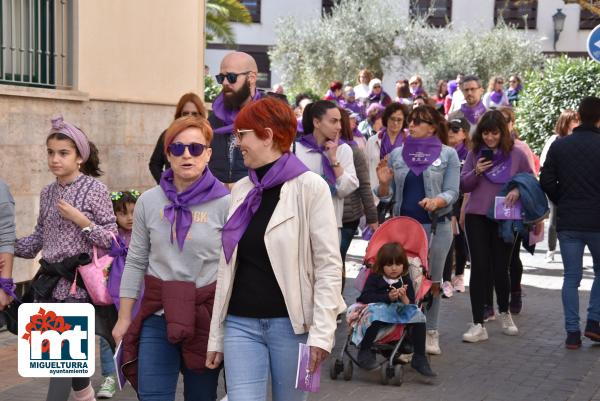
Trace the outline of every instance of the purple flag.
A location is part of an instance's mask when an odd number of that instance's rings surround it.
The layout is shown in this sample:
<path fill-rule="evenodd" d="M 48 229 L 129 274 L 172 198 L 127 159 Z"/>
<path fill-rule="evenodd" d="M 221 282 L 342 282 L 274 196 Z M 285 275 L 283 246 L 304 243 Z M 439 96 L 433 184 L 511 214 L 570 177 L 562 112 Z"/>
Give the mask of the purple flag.
<path fill-rule="evenodd" d="M 170 203 L 164 207 L 164 217 L 171 223 L 171 244 L 173 241 L 173 227 L 175 224 L 176 237 L 180 250 L 182 250 L 187 235 L 192 224 L 192 214 L 189 207 L 201 204 L 228 195 L 229 191 L 221 182 L 217 180 L 207 166 L 202 176 L 183 192 L 178 193 L 174 184 L 173 172 L 172 169 L 168 169 L 163 173 L 160 181 L 160 185 Z"/>
<path fill-rule="evenodd" d="M 238 113 L 239 113 L 239 109 L 230 109 L 226 108 L 223 98 L 225 96 L 221 92 L 214 101 L 212 105 L 212 110 L 216 117 L 224 123 L 224 126 L 213 130 L 214 134 L 222 134 L 231 133 L 233 129 L 233 124 Z M 261 93 L 257 90 L 252 100 L 254 101 L 258 100 L 262 97 Z"/>
<path fill-rule="evenodd" d="M 481 117 L 487 110 L 485 106 L 481 100 L 480 102 L 473 107 L 468 106 L 467 103 L 462 104 L 460 110 L 468 121 L 472 124 L 476 125 Z"/>
<path fill-rule="evenodd" d="M 235 248 L 246 230 L 249 223 L 259 207 L 262 199 L 263 191 L 284 183 L 310 170 L 293 154 L 288 152 L 282 155 L 269 170 L 260 182 L 254 169 L 248 169 L 248 176 L 254 187 L 247 195 L 244 201 L 235 211 L 223 227 L 222 234 L 222 241 L 224 254 L 227 262 L 229 263 Z"/>
<path fill-rule="evenodd" d="M 411 135 L 405 139 L 403 148 L 402 149 L 402 156 L 405 163 L 414 174 L 418 176 L 430 166 L 434 161 L 438 159 L 441 153 L 442 143 L 439 138 L 435 135 L 423 138 L 416 138 Z"/>
<path fill-rule="evenodd" d="M 301 137 L 299 141 L 300 143 L 314 152 L 320 153 L 322 158 L 322 163 L 323 173 L 327 181 L 330 186 L 335 186 L 336 178 L 334 170 L 330 163 L 325 150 L 323 146 L 319 146 L 316 139 L 313 134 L 309 134 Z"/>

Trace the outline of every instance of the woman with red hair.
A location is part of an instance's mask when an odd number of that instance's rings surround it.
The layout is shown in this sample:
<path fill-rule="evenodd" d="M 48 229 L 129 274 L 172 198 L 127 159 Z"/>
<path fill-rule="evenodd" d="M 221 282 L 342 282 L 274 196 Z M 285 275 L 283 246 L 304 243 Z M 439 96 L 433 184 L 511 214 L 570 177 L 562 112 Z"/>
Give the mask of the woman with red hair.
<path fill-rule="evenodd" d="M 312 172 L 289 150 L 296 132 L 296 119 L 290 107 L 280 100 L 268 97 L 249 104 L 240 111 L 234 123 L 234 134 L 250 174 L 233 185 L 229 218 L 222 231 L 223 256 L 220 263 L 208 347 L 207 368 L 218 368 L 224 357 L 229 399 L 233 401 L 267 399 L 267 382 L 271 376 L 273 401 L 306 400 L 306 393 L 295 389 L 295 382 L 299 343 L 306 343 L 310 348 L 309 369 L 312 373 L 332 350 L 337 316 L 346 308 L 341 295 L 342 266 L 333 204 L 328 185 L 321 177 Z"/>

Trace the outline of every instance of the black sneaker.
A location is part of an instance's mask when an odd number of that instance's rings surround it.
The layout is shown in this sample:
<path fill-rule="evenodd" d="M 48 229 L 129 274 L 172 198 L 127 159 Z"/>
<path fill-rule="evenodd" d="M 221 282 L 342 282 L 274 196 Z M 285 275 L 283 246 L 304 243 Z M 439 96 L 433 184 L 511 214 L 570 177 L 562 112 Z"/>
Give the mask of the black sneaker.
<path fill-rule="evenodd" d="M 585 337 L 586 337 L 596 342 L 600 342 L 600 322 L 588 319 L 586 325 L 585 331 L 584 333 Z"/>
<path fill-rule="evenodd" d="M 580 348 L 582 344 L 581 337 L 581 333 L 580 331 L 577 331 L 573 332 L 567 332 L 567 337 L 565 341 L 565 345 L 567 349 L 578 349 Z"/>
<path fill-rule="evenodd" d="M 428 378 L 432 378 L 437 376 L 437 374 L 433 372 L 430 366 L 426 356 L 414 354 L 411 363 L 411 367 L 417 371 L 420 374 Z"/>

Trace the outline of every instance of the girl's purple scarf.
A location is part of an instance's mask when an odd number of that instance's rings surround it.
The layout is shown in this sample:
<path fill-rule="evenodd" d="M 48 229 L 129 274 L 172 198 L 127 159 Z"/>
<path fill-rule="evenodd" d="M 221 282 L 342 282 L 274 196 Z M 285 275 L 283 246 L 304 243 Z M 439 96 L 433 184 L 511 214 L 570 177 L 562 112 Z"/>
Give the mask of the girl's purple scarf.
<path fill-rule="evenodd" d="M 131 233 L 124 232 L 119 229 L 120 233 L 117 237 L 117 241 L 112 240 L 109 255 L 113 257 L 107 285 L 108 291 L 118 311 L 120 308 L 120 287 L 126 259 L 128 252 L 128 248 L 131 237 Z M 132 313 L 132 317 L 135 317 L 140 308 L 141 300 L 143 297 L 144 289 L 143 286 L 134 307 Z"/>
<path fill-rule="evenodd" d="M 176 236 L 180 250 L 183 250 L 184 243 L 192 223 L 192 214 L 189 207 L 204 203 L 228 195 L 229 191 L 222 183 L 215 178 L 207 167 L 202 176 L 183 192 L 177 193 L 173 180 L 173 173 L 172 169 L 168 169 L 163 173 L 160 181 L 160 185 L 170 203 L 164 207 L 164 217 L 171 223 L 171 243 L 173 243 L 173 226 L 175 225 Z"/>
<path fill-rule="evenodd" d="M 222 93 L 217 96 L 212 105 L 213 112 L 217 118 L 223 122 L 224 126 L 221 127 L 214 130 L 214 134 L 222 134 L 231 133 L 233 129 L 233 124 L 238 113 L 239 113 L 239 109 L 232 110 L 225 107 L 224 100 L 224 94 Z M 254 101 L 259 100 L 262 96 L 260 91 L 256 90 L 256 92 L 252 99 Z"/>
<path fill-rule="evenodd" d="M 310 170 L 292 153 L 288 152 L 281 156 L 268 171 L 260 182 L 254 169 L 248 169 L 248 176 L 254 187 L 247 195 L 244 201 L 235 211 L 223 227 L 222 234 L 222 240 L 223 250 L 227 263 L 229 263 L 235 248 L 246 230 L 249 224 L 260 205 L 264 191 L 284 183 Z"/>
<path fill-rule="evenodd" d="M 418 96 L 423 95 L 424 93 L 424 89 L 421 87 L 416 87 L 414 90 L 411 86 L 410 91 L 413 99 L 414 99 Z"/>
<path fill-rule="evenodd" d="M 511 177 L 512 155 L 509 153 L 508 155 L 501 151 L 502 150 L 497 150 L 494 154 L 492 161 L 493 162 L 492 167 L 485 171 L 484 175 L 487 179 L 493 183 L 498 184 L 504 184 L 510 181 Z M 481 151 L 477 155 L 477 160 L 481 159 Z"/>
<path fill-rule="evenodd" d="M 322 163 L 323 173 L 327 181 L 330 186 L 335 186 L 336 178 L 334 170 L 330 163 L 325 150 L 323 146 L 319 146 L 316 139 L 313 134 L 308 134 L 310 135 L 305 135 L 300 138 L 299 142 L 303 145 L 308 148 L 313 152 L 320 153 L 322 159 Z"/>
<path fill-rule="evenodd" d="M 481 117 L 487 110 L 485 106 L 481 100 L 480 102 L 473 107 L 468 106 L 467 103 L 462 104 L 460 109 L 463 114 L 468 121 L 472 124 L 476 125 Z"/>
<path fill-rule="evenodd" d="M 403 130 L 398 134 L 393 145 L 391 142 L 391 140 L 386 128 L 384 127 L 380 132 L 381 145 L 380 146 L 380 160 L 382 160 L 390 153 L 396 148 L 401 147 L 404 141 L 403 134 Z"/>
<path fill-rule="evenodd" d="M 502 91 L 498 92 L 499 91 L 494 91 L 490 93 L 490 98 L 494 103 L 499 104 L 501 103 L 504 93 Z"/>
<path fill-rule="evenodd" d="M 438 137 L 434 135 L 424 138 L 416 138 L 411 135 L 404 140 L 404 145 L 402 149 L 402 156 L 405 163 L 414 174 L 418 176 L 430 166 L 433 162 L 439 158 L 442 148 L 442 143 Z"/>
<path fill-rule="evenodd" d="M 463 141 L 461 143 L 455 146 L 455 149 L 461 162 L 465 160 L 468 154 L 468 149 Z"/>

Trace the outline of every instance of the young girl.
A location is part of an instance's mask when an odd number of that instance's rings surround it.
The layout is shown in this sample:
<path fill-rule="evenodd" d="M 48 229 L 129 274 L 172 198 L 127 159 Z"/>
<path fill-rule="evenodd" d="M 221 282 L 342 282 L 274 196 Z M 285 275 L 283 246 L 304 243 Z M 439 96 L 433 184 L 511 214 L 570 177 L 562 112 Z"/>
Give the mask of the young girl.
<path fill-rule="evenodd" d="M 140 195 L 139 191 L 133 190 L 127 191 L 123 191 L 111 192 L 110 196 L 117 222 L 118 230 L 117 243 L 113 242 L 110 253 L 114 258 L 109 277 L 108 284 L 109 293 L 113 299 L 116 308 L 119 309 L 119 292 L 121 279 L 130 241 L 133 224 L 133 215 L 136 202 Z M 116 380 L 112 349 L 107 341 L 100 336 L 101 362 L 102 373 L 104 380 L 97 393 L 98 398 L 112 398 L 116 392 Z M 134 316 L 139 308 L 139 301 L 134 308 Z"/>
<path fill-rule="evenodd" d="M 376 260 L 371 273 L 367 279 L 361 295 L 357 298 L 357 302 L 368 304 L 376 303 L 387 304 L 399 303 L 409 306 L 400 308 L 396 304 L 394 311 L 396 315 L 393 319 L 382 321 L 377 319 L 383 315 L 374 311 L 375 319 L 365 333 L 360 344 L 360 349 L 358 355 L 358 362 L 364 369 L 373 369 L 377 367 L 375 355 L 371 348 L 377 337 L 378 332 L 383 329 L 391 323 L 403 323 L 408 325 L 413 346 L 414 354 L 412 358 L 411 365 L 417 372 L 426 377 L 435 377 L 436 375 L 431 369 L 425 353 L 426 326 L 423 319 L 419 319 L 422 313 L 415 304 L 415 293 L 409 273 L 407 256 L 401 245 L 397 243 L 389 243 L 382 246 L 377 253 Z"/>
<path fill-rule="evenodd" d="M 45 285 L 40 287 L 48 289 L 44 294 L 36 293 L 36 301 L 89 303 L 90 299 L 84 287 L 77 286 L 71 290 L 76 267 L 71 262 L 74 256 L 84 253 L 91 255 L 94 245 L 99 248 L 110 248 L 112 233 L 117 234 L 116 219 L 112 209 L 109 194 L 105 185 L 95 178 L 101 175 L 97 149 L 80 129 L 64 121 L 61 116 L 52 120 L 52 127 L 46 140 L 48 167 L 57 179 L 42 189 L 40 197 L 40 208 L 38 220 L 33 234 L 17 240 L 15 248 L 15 256 L 25 258 L 34 258 L 41 250 L 42 258 L 40 262 L 42 266 L 63 264 L 63 276 L 40 275 L 38 281 L 43 280 Z M 91 401 L 95 399 L 89 378 L 73 378 L 70 383 L 74 391 L 74 401 Z M 63 381 L 53 378 L 50 382 L 47 400 L 65 400 L 69 397 L 70 389 L 62 385 Z"/>

